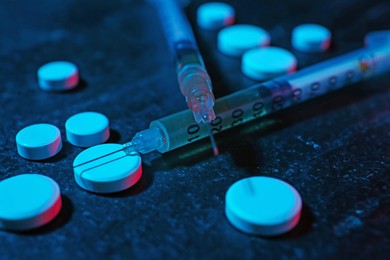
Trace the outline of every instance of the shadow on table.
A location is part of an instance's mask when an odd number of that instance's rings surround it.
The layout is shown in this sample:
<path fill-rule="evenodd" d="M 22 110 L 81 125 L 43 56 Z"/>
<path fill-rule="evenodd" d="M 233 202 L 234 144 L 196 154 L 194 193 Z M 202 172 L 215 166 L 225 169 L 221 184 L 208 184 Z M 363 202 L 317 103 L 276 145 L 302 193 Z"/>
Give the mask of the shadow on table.
<path fill-rule="evenodd" d="M 140 180 L 133 186 L 125 190 L 118 192 L 107 194 L 97 194 L 107 197 L 123 197 L 134 196 L 139 194 L 147 190 L 152 184 L 154 179 L 154 175 L 153 172 L 150 167 L 144 164 L 142 164 L 142 176 Z"/>
<path fill-rule="evenodd" d="M 88 85 L 87 81 L 82 78 L 80 78 L 79 81 L 78 85 L 75 87 L 67 91 L 63 92 L 60 93 L 64 94 L 68 94 L 76 92 L 79 92 L 85 90 L 88 86 Z"/>
<path fill-rule="evenodd" d="M 262 160 L 262 154 L 255 150 L 254 139 L 249 133 L 256 131 L 256 135 L 264 136 L 268 133 L 273 131 L 279 122 L 273 119 L 264 118 L 261 122 L 257 121 L 232 129 L 230 129 L 217 135 L 216 138 L 217 145 L 221 155 L 228 152 L 237 166 L 246 169 L 251 173 Z M 189 166 L 197 164 L 201 161 L 209 159 L 214 156 L 209 138 L 204 138 L 204 139 L 161 155 L 152 161 L 151 164 L 154 169 L 164 170 L 168 170 L 178 166 Z"/>
<path fill-rule="evenodd" d="M 62 206 L 60 211 L 58 215 L 52 221 L 45 225 L 41 227 L 34 229 L 26 231 L 16 232 L 15 233 L 26 236 L 40 235 L 50 233 L 62 227 L 70 221 L 73 211 L 73 205 L 71 201 L 67 196 L 63 195 L 62 196 Z"/>
<path fill-rule="evenodd" d="M 312 228 L 315 221 L 316 220 L 314 215 L 309 207 L 309 206 L 304 203 L 302 205 L 302 209 L 301 213 L 300 220 L 295 228 L 294 228 L 290 231 L 284 234 L 279 236 L 273 237 L 270 239 L 281 240 L 292 240 L 302 236 L 309 232 Z"/>
<path fill-rule="evenodd" d="M 118 143 L 120 141 L 121 137 L 120 133 L 117 130 L 110 128 L 110 134 L 109 139 L 104 143 Z"/>

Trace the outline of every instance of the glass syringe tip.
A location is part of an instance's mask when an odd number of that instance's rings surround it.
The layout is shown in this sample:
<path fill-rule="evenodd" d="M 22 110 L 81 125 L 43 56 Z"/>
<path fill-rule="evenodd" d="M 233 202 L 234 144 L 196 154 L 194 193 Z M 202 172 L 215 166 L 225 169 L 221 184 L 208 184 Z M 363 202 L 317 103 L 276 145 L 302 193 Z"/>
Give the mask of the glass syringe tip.
<path fill-rule="evenodd" d="M 192 111 L 194 116 L 194 118 L 197 123 L 201 123 L 208 124 L 216 118 L 215 113 L 213 109 L 211 108 L 212 109 L 205 108 L 201 108 L 200 111 Z"/>
<path fill-rule="evenodd" d="M 207 123 L 215 119 L 215 114 L 213 110 L 215 100 L 214 96 L 212 92 L 211 80 L 204 67 L 198 64 L 184 65 L 179 72 L 178 77 L 179 84 L 181 92 L 185 96 L 187 104 L 189 108 L 192 112 L 194 116 L 195 121 L 198 123 L 202 122 Z"/>
<path fill-rule="evenodd" d="M 194 116 L 195 121 L 198 123 L 203 123 L 207 124 L 209 123 L 216 118 L 215 113 L 213 109 L 214 103 L 214 98 L 211 92 L 199 94 L 191 96 L 192 97 L 187 97 L 187 100 L 188 106 L 192 112 Z"/>

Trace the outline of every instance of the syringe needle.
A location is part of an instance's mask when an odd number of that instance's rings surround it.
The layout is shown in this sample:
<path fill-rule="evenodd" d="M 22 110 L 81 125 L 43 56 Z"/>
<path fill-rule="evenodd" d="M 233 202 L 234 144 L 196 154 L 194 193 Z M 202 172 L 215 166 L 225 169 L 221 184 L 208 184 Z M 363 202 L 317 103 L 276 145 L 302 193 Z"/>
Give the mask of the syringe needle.
<path fill-rule="evenodd" d="M 218 148 L 213 134 L 212 131 L 210 124 L 206 124 L 208 125 L 209 133 L 209 135 L 212 147 L 213 152 L 215 156 L 218 156 L 219 154 L 219 150 Z"/>
<path fill-rule="evenodd" d="M 101 159 L 109 156 L 119 152 L 122 151 L 124 151 L 127 147 L 124 146 L 123 148 L 119 149 L 109 153 L 96 157 L 95 158 L 84 162 L 73 166 L 73 168 L 79 167 L 90 163 Z"/>
<path fill-rule="evenodd" d="M 201 111 L 202 117 L 203 118 L 202 122 L 206 124 L 208 129 L 210 140 L 213 152 L 215 156 L 218 156 L 219 154 L 219 150 L 216 143 L 212 130 L 211 125 L 211 121 L 208 117 L 207 113 L 202 109 Z"/>
<path fill-rule="evenodd" d="M 141 153 L 144 154 L 153 151 L 161 149 L 164 143 L 164 139 L 163 132 L 160 128 L 156 127 L 151 127 L 135 134 L 131 141 L 124 144 L 122 144 L 122 148 L 113 151 L 96 157 L 92 159 L 78 164 L 73 166 L 74 168 L 82 166 L 88 164 L 120 152 L 123 151 L 125 154 L 125 156 Z M 110 162 L 118 159 L 113 157 L 113 155 Z M 108 162 L 104 162 L 104 164 Z"/>

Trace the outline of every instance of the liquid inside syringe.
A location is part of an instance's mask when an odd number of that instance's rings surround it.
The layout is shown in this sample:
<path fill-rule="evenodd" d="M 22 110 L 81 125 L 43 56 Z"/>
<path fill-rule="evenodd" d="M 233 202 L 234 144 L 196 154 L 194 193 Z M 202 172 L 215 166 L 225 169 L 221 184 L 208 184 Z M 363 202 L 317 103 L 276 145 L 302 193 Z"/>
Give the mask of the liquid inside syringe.
<path fill-rule="evenodd" d="M 216 117 L 210 124 L 212 133 L 216 134 L 244 123 L 317 97 L 379 74 L 390 71 L 390 44 L 358 50 L 303 69 L 295 73 L 277 78 L 231 94 L 217 100 L 215 106 Z M 160 152 L 166 152 L 197 141 L 208 136 L 210 130 L 203 124 L 196 124 L 190 110 L 186 110 L 151 122 L 150 128 L 137 133 L 131 142 L 124 144 L 124 150 L 146 153 L 156 150 Z"/>
<path fill-rule="evenodd" d="M 215 106 L 216 118 L 210 123 L 213 134 L 217 134 L 223 131 L 280 110 L 325 94 L 390 70 L 390 45 L 384 45 L 380 47 L 366 48 L 305 68 L 298 72 L 271 80 L 237 92 L 217 100 Z M 195 123 L 189 111 L 183 111 L 151 122 L 150 128 L 161 132 L 161 144 L 157 150 L 161 152 L 166 152 L 207 137 L 208 129 L 202 125 Z"/>

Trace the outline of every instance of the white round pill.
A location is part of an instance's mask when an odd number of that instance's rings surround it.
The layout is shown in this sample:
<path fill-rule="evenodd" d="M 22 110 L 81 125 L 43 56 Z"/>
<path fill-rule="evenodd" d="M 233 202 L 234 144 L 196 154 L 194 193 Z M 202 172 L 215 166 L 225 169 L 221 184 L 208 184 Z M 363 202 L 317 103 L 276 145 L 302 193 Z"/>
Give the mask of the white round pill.
<path fill-rule="evenodd" d="M 197 11 L 197 22 L 199 26 L 204 29 L 211 30 L 216 30 L 232 24 L 234 23 L 235 17 L 235 12 L 233 7 L 225 3 L 217 2 L 210 2 L 201 5 Z"/>
<path fill-rule="evenodd" d="M 300 51 L 310 53 L 323 52 L 329 49 L 331 41 L 331 33 L 328 29 L 323 26 L 315 24 L 305 24 L 297 26 L 293 29 L 292 34 L 292 46 L 296 49 Z"/>
<path fill-rule="evenodd" d="M 27 159 L 32 160 L 41 160 L 49 158 L 57 154 L 61 150 L 62 146 L 62 141 L 60 131 L 56 126 L 49 124 L 35 124 L 26 127 L 19 131 L 16 137 L 17 150 L 20 156 Z"/>
<path fill-rule="evenodd" d="M 239 230 L 250 234 L 268 236 L 273 236 L 282 234 L 290 230 L 296 226 L 299 221 L 302 205 L 302 201 L 300 195 L 292 186 L 285 182 L 274 178 L 257 176 L 243 179 L 233 184 L 227 191 L 225 199 L 225 210 L 226 216 L 230 223 Z"/>
<path fill-rule="evenodd" d="M 97 193 L 111 193 L 124 190 L 134 185 L 142 177 L 142 168 L 140 154 L 134 153 L 128 154 L 124 151 L 114 152 L 119 150 L 124 147 L 119 144 L 102 144 L 87 149 L 80 153 L 75 159 L 73 164 L 75 181 L 81 187 L 86 190 Z M 108 156 L 103 157 L 101 156 L 109 154 Z M 97 160 L 91 161 L 91 160 L 98 158 Z"/>
<path fill-rule="evenodd" d="M 256 48 L 248 51 L 243 55 L 241 68 L 244 75 L 253 79 L 258 80 L 263 80 L 267 79 L 284 74 L 294 72 L 297 67 L 297 59 L 293 54 L 288 51 L 281 48 L 275 47 L 267 47 L 263 48 Z"/>
<path fill-rule="evenodd" d="M 258 47 L 266 46 L 270 44 L 270 36 L 268 32 L 261 28 L 256 26 L 250 25 L 235 25 L 222 29 L 218 34 L 218 49 L 224 54 L 236 57 L 240 56 L 245 52 L 250 49 Z"/>
<path fill-rule="evenodd" d="M 72 144 L 76 146 L 83 147 L 88 147 L 102 143 L 108 140 L 110 135 L 109 122 L 108 118 L 104 115 L 100 113 L 94 112 L 83 112 L 72 116 L 65 122 L 66 134 L 67 140 Z"/>
<path fill-rule="evenodd" d="M 70 62 L 64 61 L 56 61 L 45 64 L 38 69 L 38 74 L 37 72 L 39 86 L 44 90 L 51 91 L 59 91 L 68 90 L 72 89 L 78 85 L 79 81 L 79 76 L 78 69 L 76 65 Z"/>
<path fill-rule="evenodd" d="M 53 220 L 59 213 L 62 205 L 60 189 L 57 183 L 52 179 L 46 176 L 38 174 L 22 174 L 6 179 L 0 182 L 0 228 L 17 231 L 27 230 L 39 227 Z"/>

